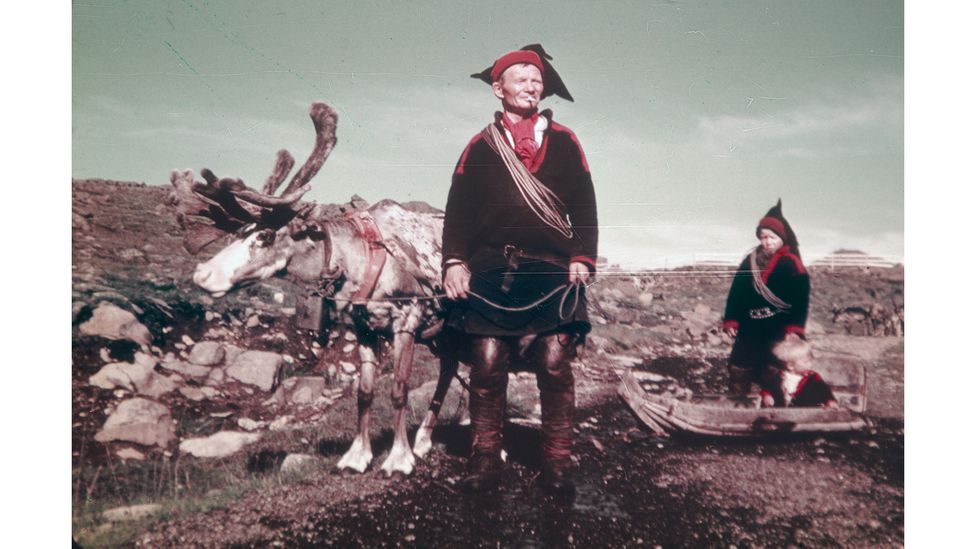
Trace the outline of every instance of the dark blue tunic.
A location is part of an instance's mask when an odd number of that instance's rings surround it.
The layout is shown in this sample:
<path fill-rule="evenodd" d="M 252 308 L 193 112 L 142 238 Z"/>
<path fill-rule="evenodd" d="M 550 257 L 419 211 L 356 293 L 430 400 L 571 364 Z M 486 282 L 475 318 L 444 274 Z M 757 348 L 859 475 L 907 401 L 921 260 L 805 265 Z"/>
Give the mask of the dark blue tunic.
<path fill-rule="evenodd" d="M 567 238 L 538 219 L 525 202 L 501 159 L 480 134 L 469 143 L 456 167 L 446 209 L 443 239 L 443 261 L 458 259 L 466 262 L 472 272 L 471 291 L 505 307 L 521 307 L 534 302 L 568 282 L 568 264 L 572 261 L 582 262 L 595 271 L 598 231 L 594 189 L 585 157 L 576 137 L 569 129 L 551 121 L 551 112 L 545 111 L 539 114 L 550 119 L 542 144 L 529 170 L 562 201 L 573 230 L 572 238 Z M 570 294 L 560 308 L 561 292 L 528 311 L 516 313 L 495 309 L 474 296 L 451 307 L 446 324 L 467 333 L 491 336 L 516 336 L 561 330 L 589 331 L 585 291 L 581 289 L 578 296 Z M 516 270 L 510 272 L 511 284 L 507 292 L 502 291 L 503 277 L 509 270 L 509 262 L 504 254 L 506 247 L 515 247 L 525 252 Z M 503 131 L 497 113 L 496 122 L 499 131 Z"/>

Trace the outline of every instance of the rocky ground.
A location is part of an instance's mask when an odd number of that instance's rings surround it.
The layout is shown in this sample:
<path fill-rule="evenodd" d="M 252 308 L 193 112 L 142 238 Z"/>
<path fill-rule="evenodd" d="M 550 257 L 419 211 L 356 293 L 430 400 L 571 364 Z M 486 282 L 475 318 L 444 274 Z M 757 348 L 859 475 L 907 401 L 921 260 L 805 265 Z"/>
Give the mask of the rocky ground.
<path fill-rule="evenodd" d="M 902 334 L 903 270 L 813 270 L 814 296 L 809 333 L 819 356 L 855 357 L 869 368 L 869 429 L 849 435 L 788 440 L 735 442 L 651 437 L 615 395 L 619 372 L 634 368 L 658 374 L 662 391 L 720 391 L 729 344 L 717 327 L 729 281 L 724 270 L 658 272 L 636 277 L 607 271 L 591 289 L 595 328 L 577 364 L 579 489 L 575 500 L 552 500 L 536 490 L 538 405 L 531 373 L 512 375 L 505 489 L 492 496 L 469 498 L 457 493 L 468 442 L 463 394 L 455 383 L 441 416 L 433 450 L 410 479 L 388 480 L 377 470 L 345 477 L 331 471 L 353 437 L 355 412 L 353 338 L 340 330 L 321 335 L 296 327 L 295 289 L 280 279 L 254 284 L 215 300 L 194 289 L 188 278 L 196 261 L 180 247 L 181 232 L 165 199 L 168 188 L 99 181 L 73 182 L 73 247 L 72 484 L 74 539 L 83 546 L 527 546 L 900 546 L 903 542 L 903 355 Z M 418 422 L 433 389 L 437 363 L 420 348 L 411 380 L 411 426 Z M 372 433 L 377 464 L 391 446 L 388 364 L 378 384 Z"/>

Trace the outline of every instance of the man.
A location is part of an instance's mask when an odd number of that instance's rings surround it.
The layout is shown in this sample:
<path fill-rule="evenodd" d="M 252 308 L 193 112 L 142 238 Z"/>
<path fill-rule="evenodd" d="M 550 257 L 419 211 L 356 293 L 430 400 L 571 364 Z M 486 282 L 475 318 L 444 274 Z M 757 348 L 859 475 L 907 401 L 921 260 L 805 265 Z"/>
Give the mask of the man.
<path fill-rule="evenodd" d="M 500 456 L 509 366 L 525 363 L 536 372 L 542 408 L 543 486 L 553 492 L 572 493 L 571 458 L 575 404 L 574 380 L 570 364 L 589 329 L 584 284 L 594 275 L 597 255 L 597 217 L 593 185 L 585 157 L 577 139 L 569 129 L 554 122 L 550 110 L 538 111 L 539 102 L 552 93 L 573 101 L 541 46 L 534 45 L 502 55 L 489 69 L 471 76 L 487 81 L 502 105 L 502 112 L 495 112 L 494 121 L 470 141 L 456 166 L 446 209 L 443 240 L 444 286 L 448 298 L 459 302 L 449 313 L 446 325 L 465 334 L 470 345 L 468 362 L 472 364 L 470 406 L 473 438 L 468 473 L 461 486 L 468 491 L 484 491 L 498 484 L 502 467 Z"/>

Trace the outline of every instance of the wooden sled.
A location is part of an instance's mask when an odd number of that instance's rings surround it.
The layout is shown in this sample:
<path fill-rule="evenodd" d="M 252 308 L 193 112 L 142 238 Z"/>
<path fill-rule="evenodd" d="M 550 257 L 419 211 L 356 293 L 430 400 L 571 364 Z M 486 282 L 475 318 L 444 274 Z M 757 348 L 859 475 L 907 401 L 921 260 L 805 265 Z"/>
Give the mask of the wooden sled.
<path fill-rule="evenodd" d="M 848 432 L 862 429 L 868 424 L 863 415 L 866 408 L 866 370 L 860 362 L 838 361 L 817 365 L 817 370 L 831 387 L 838 400 L 839 408 L 829 409 L 816 407 L 776 408 L 758 408 L 758 397 L 732 398 L 725 395 L 700 395 L 685 399 L 647 393 L 631 370 L 626 371 L 618 388 L 618 393 L 639 419 L 658 435 L 667 436 L 678 433 L 722 437 L 761 437 L 808 433 Z"/>

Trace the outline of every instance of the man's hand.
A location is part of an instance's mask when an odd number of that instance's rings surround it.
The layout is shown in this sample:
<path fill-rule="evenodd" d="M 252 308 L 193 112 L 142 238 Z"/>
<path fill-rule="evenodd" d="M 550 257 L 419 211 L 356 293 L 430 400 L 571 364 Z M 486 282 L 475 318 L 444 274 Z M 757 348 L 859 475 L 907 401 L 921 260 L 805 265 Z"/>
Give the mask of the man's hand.
<path fill-rule="evenodd" d="M 464 264 L 458 263 L 448 266 L 444 279 L 444 287 L 447 297 L 452 300 L 462 299 L 466 299 L 470 290 L 469 284 L 471 276 L 470 272 Z"/>
<path fill-rule="evenodd" d="M 590 271 L 587 265 L 581 262 L 571 262 L 569 265 L 569 283 L 574 285 L 585 284 L 588 280 L 590 276 Z"/>
<path fill-rule="evenodd" d="M 724 332 L 730 337 L 734 339 L 737 336 L 738 330 L 737 328 L 733 326 L 729 326 L 724 329 Z"/>

